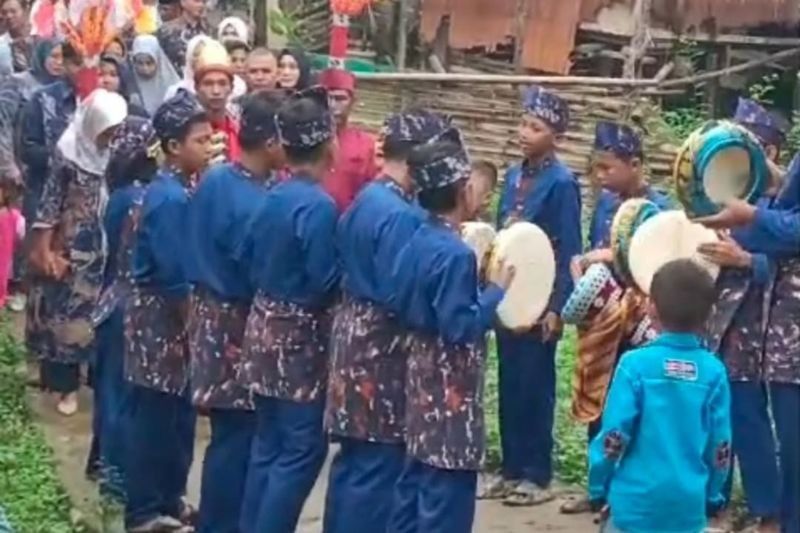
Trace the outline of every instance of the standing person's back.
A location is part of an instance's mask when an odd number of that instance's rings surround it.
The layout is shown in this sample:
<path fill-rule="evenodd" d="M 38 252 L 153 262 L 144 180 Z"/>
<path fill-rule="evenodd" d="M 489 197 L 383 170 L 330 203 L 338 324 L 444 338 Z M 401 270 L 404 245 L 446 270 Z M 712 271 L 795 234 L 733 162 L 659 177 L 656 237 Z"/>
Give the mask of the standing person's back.
<path fill-rule="evenodd" d="M 625 354 L 619 363 L 603 415 L 603 429 L 591 444 L 589 482 L 592 501 L 607 501 L 612 515 L 606 531 L 630 533 L 699 533 L 706 526 L 706 509 L 722 503 L 721 490 L 730 468 L 730 394 L 725 368 L 715 355 L 702 347 L 701 340 L 695 333 L 705 322 L 713 302 L 714 290 L 712 279 L 697 264 L 682 260 L 669 263 L 655 275 L 651 289 L 651 296 L 665 332 L 649 345 Z"/>

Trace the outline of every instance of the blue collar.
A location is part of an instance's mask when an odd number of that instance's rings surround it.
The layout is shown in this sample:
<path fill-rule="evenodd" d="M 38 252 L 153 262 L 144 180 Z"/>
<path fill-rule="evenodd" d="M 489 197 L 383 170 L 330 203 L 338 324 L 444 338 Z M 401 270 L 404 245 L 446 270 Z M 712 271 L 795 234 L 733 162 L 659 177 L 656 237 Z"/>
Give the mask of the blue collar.
<path fill-rule="evenodd" d="M 678 348 L 698 349 L 703 347 L 703 343 L 699 335 L 691 333 L 681 333 L 665 331 L 660 334 L 653 342 L 657 344 L 667 345 Z"/>

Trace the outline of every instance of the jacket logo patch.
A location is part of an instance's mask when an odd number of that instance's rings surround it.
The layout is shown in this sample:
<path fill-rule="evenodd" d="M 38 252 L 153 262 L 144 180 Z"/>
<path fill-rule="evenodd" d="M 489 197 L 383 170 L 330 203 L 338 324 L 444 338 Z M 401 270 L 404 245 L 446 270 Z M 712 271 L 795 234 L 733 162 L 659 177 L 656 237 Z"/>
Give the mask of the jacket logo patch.
<path fill-rule="evenodd" d="M 697 366 L 695 362 L 672 359 L 667 359 L 664 363 L 664 374 L 666 377 L 676 379 L 688 381 L 697 381 Z"/>

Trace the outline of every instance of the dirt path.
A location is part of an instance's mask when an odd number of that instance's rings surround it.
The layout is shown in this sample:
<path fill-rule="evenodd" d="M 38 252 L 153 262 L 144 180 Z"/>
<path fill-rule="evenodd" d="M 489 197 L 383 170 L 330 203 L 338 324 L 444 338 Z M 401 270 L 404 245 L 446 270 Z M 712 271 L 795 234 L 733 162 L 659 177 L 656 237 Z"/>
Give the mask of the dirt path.
<path fill-rule="evenodd" d="M 83 471 L 90 440 L 90 410 L 91 398 L 86 390 L 82 391 L 80 412 L 74 417 L 67 419 L 56 414 L 45 397 L 31 390 L 28 395 L 28 399 L 44 432 L 49 443 L 55 452 L 60 475 L 76 507 L 83 516 L 83 520 L 95 530 L 107 533 L 122 532 L 118 513 L 101 513 L 96 487 L 85 479 Z M 495 502 L 479 502 L 474 532 L 480 533 L 554 532 L 569 533 L 588 533 L 596 530 L 588 516 L 570 517 L 558 514 L 558 502 L 529 509 L 512 509 Z M 327 464 L 307 503 L 297 533 L 320 533 L 327 474 Z M 192 469 L 188 493 L 190 501 L 197 503 L 199 495 L 200 469 L 204 450 L 208 435 L 207 425 L 204 420 L 199 426 L 195 452 L 195 461 Z"/>

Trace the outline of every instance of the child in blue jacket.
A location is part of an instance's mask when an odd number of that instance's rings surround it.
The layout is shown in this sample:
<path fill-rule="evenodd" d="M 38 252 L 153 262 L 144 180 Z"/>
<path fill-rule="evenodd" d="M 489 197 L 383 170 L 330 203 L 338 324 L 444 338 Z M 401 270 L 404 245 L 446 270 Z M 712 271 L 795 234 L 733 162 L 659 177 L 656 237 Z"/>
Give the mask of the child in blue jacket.
<path fill-rule="evenodd" d="M 711 309 L 715 296 L 713 279 L 700 267 L 690 260 L 676 260 L 662 267 L 654 277 L 651 287 L 651 299 L 664 332 L 648 345 L 623 355 L 615 374 L 602 418 L 602 430 L 590 445 L 589 491 L 594 504 L 606 503 L 610 518 L 604 526 L 605 533 L 699 533 L 706 527 L 707 509 L 722 504 L 722 489 L 729 472 L 731 454 L 730 393 L 725 367 L 715 355 L 703 348 L 699 335 Z"/>

